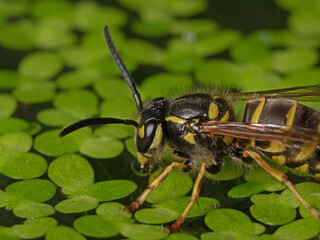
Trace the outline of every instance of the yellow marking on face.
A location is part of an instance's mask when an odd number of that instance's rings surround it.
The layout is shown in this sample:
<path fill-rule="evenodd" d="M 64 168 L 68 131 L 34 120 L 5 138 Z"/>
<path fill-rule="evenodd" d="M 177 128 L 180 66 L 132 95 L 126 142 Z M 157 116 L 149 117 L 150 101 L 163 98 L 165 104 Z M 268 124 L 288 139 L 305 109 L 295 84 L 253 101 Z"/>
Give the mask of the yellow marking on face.
<path fill-rule="evenodd" d="M 183 138 L 188 142 L 191 144 L 195 144 L 195 140 L 193 134 L 191 133 L 187 133 Z"/>
<path fill-rule="evenodd" d="M 188 121 L 187 120 L 174 116 L 168 116 L 170 117 L 166 117 L 165 120 L 165 121 L 169 121 L 183 125 L 184 124 Z"/>
<path fill-rule="evenodd" d="M 286 120 L 287 118 L 286 125 L 288 126 L 292 126 L 296 112 L 297 106 L 297 102 L 294 102 L 292 107 L 290 109 L 286 115 Z"/>
<path fill-rule="evenodd" d="M 316 178 L 320 178 L 320 173 L 318 173 L 313 176 Z"/>
<path fill-rule="evenodd" d="M 230 114 L 229 110 L 227 110 L 225 114 L 219 121 L 228 121 L 229 120 Z"/>
<path fill-rule="evenodd" d="M 162 141 L 163 133 L 161 124 L 160 123 L 157 127 L 156 133 L 152 143 L 150 147 L 150 149 L 157 149 Z"/>
<path fill-rule="evenodd" d="M 209 119 L 213 119 L 217 117 L 218 116 L 219 110 L 218 106 L 214 103 L 212 102 L 209 107 L 208 113 Z"/>
<path fill-rule="evenodd" d="M 298 162 L 303 161 L 309 158 L 315 150 L 317 146 L 317 143 L 304 143 L 301 148 L 299 152 L 293 160 L 293 161 Z"/>
<path fill-rule="evenodd" d="M 260 100 L 259 98 L 260 102 L 254 112 L 251 119 L 251 123 L 258 123 L 260 116 L 262 112 L 263 108 L 265 104 L 266 99 L 265 98 L 261 98 Z"/>
<path fill-rule="evenodd" d="M 144 165 L 149 162 L 149 158 L 145 157 L 144 155 L 139 152 L 137 152 L 137 154 L 138 162 L 142 165 Z"/>
<path fill-rule="evenodd" d="M 145 134 L 145 129 L 144 125 L 142 126 L 138 129 L 138 134 L 141 139 L 143 139 Z"/>
<path fill-rule="evenodd" d="M 301 165 L 303 166 L 297 167 L 294 169 L 300 172 L 305 174 L 308 173 L 309 167 L 309 166 L 310 165 L 306 164 Z"/>
<path fill-rule="evenodd" d="M 224 136 L 223 140 L 225 144 L 229 145 L 233 142 L 233 138 L 228 136 Z"/>
<path fill-rule="evenodd" d="M 284 165 L 286 162 L 286 157 L 283 155 L 280 155 L 276 156 L 272 156 L 272 160 L 279 165 Z"/>
<path fill-rule="evenodd" d="M 264 151 L 270 152 L 277 153 L 285 151 L 286 147 L 284 144 L 279 144 L 272 142 L 270 142 L 270 146 L 264 149 Z"/>

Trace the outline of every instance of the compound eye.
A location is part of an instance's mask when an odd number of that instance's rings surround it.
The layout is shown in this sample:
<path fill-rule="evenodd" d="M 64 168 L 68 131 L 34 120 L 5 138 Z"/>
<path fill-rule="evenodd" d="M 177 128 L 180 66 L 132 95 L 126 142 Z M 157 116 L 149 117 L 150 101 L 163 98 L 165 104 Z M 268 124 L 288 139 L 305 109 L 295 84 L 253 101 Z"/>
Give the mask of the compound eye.
<path fill-rule="evenodd" d="M 138 151 L 144 153 L 148 151 L 154 139 L 157 128 L 157 122 L 155 119 L 151 119 L 147 121 L 146 122 L 142 127 L 144 130 L 143 137 L 139 136 L 137 139 L 137 145 Z M 140 133 L 139 135 L 141 135 Z"/>

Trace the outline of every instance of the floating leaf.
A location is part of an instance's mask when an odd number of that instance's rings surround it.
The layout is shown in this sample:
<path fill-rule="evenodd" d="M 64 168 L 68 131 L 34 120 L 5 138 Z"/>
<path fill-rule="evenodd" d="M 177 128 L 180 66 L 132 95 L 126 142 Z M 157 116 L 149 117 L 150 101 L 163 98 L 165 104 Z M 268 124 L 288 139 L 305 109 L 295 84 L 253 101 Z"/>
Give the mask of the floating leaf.
<path fill-rule="evenodd" d="M 171 28 L 171 32 L 175 34 L 183 35 L 187 33 L 194 33 L 198 34 L 213 33 L 218 28 L 217 24 L 211 20 L 207 19 L 200 19 L 196 18 L 198 19 L 191 19 L 193 20 L 187 19 L 185 21 L 185 19 L 173 22 Z"/>
<path fill-rule="evenodd" d="M 0 94 L 0 118 L 3 117 L 8 117 L 12 115 L 15 111 L 17 106 L 17 103 L 15 99 L 8 94 Z M 0 84 L 1 86 L 1 82 Z"/>
<path fill-rule="evenodd" d="M 99 202 L 95 199 L 87 196 L 80 196 L 78 197 L 73 197 L 69 199 L 59 202 L 55 207 L 56 210 L 63 213 L 77 213 L 86 212 L 90 210 L 94 209 L 98 206 Z"/>
<path fill-rule="evenodd" d="M 20 238 L 15 234 L 14 233 L 12 229 L 12 228 L 1 226 L 0 227 L 0 239 L 7 240 L 20 240 Z"/>
<path fill-rule="evenodd" d="M 0 69 L 0 89 L 11 89 L 17 86 L 19 83 L 21 79 L 21 77 L 16 71 L 4 69 Z"/>
<path fill-rule="evenodd" d="M 124 148 L 123 143 L 120 141 L 116 139 L 109 137 L 93 137 L 85 140 L 82 145 L 81 144 L 79 151 L 83 154 L 93 158 L 103 159 L 108 158 L 113 158 L 119 155 L 120 155 Z"/>
<path fill-rule="evenodd" d="M 241 177 L 244 173 L 246 171 L 242 168 L 236 165 L 231 158 L 227 157 L 225 158 L 224 159 L 224 164 L 220 172 L 216 174 L 206 174 L 206 177 L 216 180 L 223 181 L 234 179 Z"/>
<path fill-rule="evenodd" d="M 136 106 L 134 102 L 130 97 L 130 99 L 126 98 L 116 98 L 108 100 L 107 100 L 103 102 L 100 106 L 100 115 L 103 117 L 111 117 L 123 119 L 128 118 L 132 118 L 132 116 L 136 115 L 137 110 Z"/>
<path fill-rule="evenodd" d="M 289 222 L 296 218 L 296 212 L 295 208 L 290 205 L 282 196 L 273 193 L 267 195 L 263 194 L 255 195 L 251 197 L 251 201 L 256 203 L 250 207 L 250 211 L 253 217 L 263 223 L 270 225 L 281 225 Z"/>
<path fill-rule="evenodd" d="M 93 87 L 95 91 L 98 95 L 104 99 L 108 99 L 121 98 L 131 99 L 132 97 L 132 93 L 130 89 L 124 80 L 119 78 L 109 78 L 106 80 L 104 80 L 96 82 Z"/>
<path fill-rule="evenodd" d="M 193 185 L 193 182 L 189 174 L 190 173 L 183 173 L 176 169 L 171 172 L 156 190 L 152 191 L 148 198 L 147 199 L 148 202 L 154 203 L 158 203 L 164 200 L 168 199 L 168 195 L 171 198 L 179 197 L 184 195 L 188 193 L 191 189 Z M 160 173 L 161 169 L 158 169 L 157 171 L 153 173 L 155 178 L 159 173 Z M 149 182 L 153 180 L 152 176 L 151 178 L 150 176 Z"/>
<path fill-rule="evenodd" d="M 109 216 L 119 218 L 130 218 L 132 217 L 132 213 L 123 211 L 123 205 L 117 202 L 106 202 L 108 203 L 104 203 L 100 204 L 96 210 L 97 215 Z"/>
<path fill-rule="evenodd" d="M 97 114 L 97 112 L 98 98 L 91 92 L 93 91 L 85 90 L 69 90 L 71 91 L 60 92 L 56 97 L 53 102 L 55 107 L 61 109 L 66 110 L 78 117 L 81 118 L 86 118 L 91 117 Z"/>
<path fill-rule="evenodd" d="M 0 157 L 0 172 L 5 175 L 12 178 L 23 179 L 27 179 L 39 177 L 45 173 L 47 169 L 47 163 L 45 159 L 39 155 L 32 153 L 3 153 Z"/>
<path fill-rule="evenodd" d="M 127 180 L 109 180 L 111 181 L 106 181 L 98 182 L 78 190 L 78 191 L 74 192 L 71 196 L 88 196 L 96 199 L 99 201 L 110 201 L 128 196 L 129 195 L 136 190 L 137 187 L 135 183 L 131 181 Z"/>
<path fill-rule="evenodd" d="M 202 61 L 200 57 L 193 53 L 187 52 L 174 51 L 170 51 L 166 56 L 165 60 L 164 61 L 164 68 L 169 71 L 180 72 L 185 72 L 187 73 L 193 71 L 196 67 L 201 65 Z"/>
<path fill-rule="evenodd" d="M 61 126 L 65 126 L 69 124 L 73 123 L 79 120 L 78 118 L 77 118 L 71 113 L 65 110 L 61 109 L 45 109 L 38 113 L 37 116 L 38 121 L 46 125 L 50 126 L 54 126 L 56 127 Z"/>
<path fill-rule="evenodd" d="M 6 200 L 7 202 L 6 197 L 6 193 L 4 191 L 0 190 L 0 207 L 2 207 L 6 206 Z"/>
<path fill-rule="evenodd" d="M 57 85 L 61 88 L 66 89 L 85 87 L 89 86 L 100 79 L 101 78 L 101 74 L 95 71 L 89 70 L 79 70 L 75 71 L 71 71 L 63 74 L 58 77 L 56 81 L 57 81 Z M 110 89 L 109 92 L 111 92 Z"/>
<path fill-rule="evenodd" d="M 46 236 L 46 240 L 58 240 L 56 239 L 63 240 L 86 240 L 86 238 L 80 234 L 75 230 L 72 228 L 66 226 L 60 225 L 59 225 L 49 230 Z"/>
<path fill-rule="evenodd" d="M 13 213 L 18 217 L 23 218 L 34 218 L 43 217 L 51 215 L 55 213 L 55 209 L 50 205 L 42 203 L 33 202 L 30 202 L 23 204 L 13 209 Z"/>
<path fill-rule="evenodd" d="M 27 133 L 31 135 L 34 135 L 38 133 L 42 128 L 42 127 L 39 123 L 35 122 L 29 122 L 29 124 L 28 128 L 24 130 Z"/>
<path fill-rule="evenodd" d="M 102 137 L 110 137 L 118 139 L 123 139 L 128 138 L 128 137 L 133 135 L 133 130 L 132 126 L 120 125 L 106 125 L 95 129 L 94 132 L 95 135 Z"/>
<path fill-rule="evenodd" d="M 241 233 L 252 234 L 253 232 L 253 226 L 251 221 L 249 217 L 243 213 L 237 210 L 231 209 L 215 209 L 208 213 L 205 218 L 205 222 L 207 226 L 211 229 L 216 232 L 230 232 Z"/>
<path fill-rule="evenodd" d="M 44 202 L 50 199 L 55 195 L 56 189 L 54 185 L 51 181 L 47 180 L 39 179 L 33 179 L 31 180 L 25 180 L 13 183 L 6 187 L 7 201 L 7 209 L 11 209 L 25 203 L 32 202 Z"/>
<path fill-rule="evenodd" d="M 147 209 L 138 210 L 134 215 L 136 220 L 143 223 L 154 224 L 161 224 L 170 222 L 177 219 L 179 216 L 178 214 L 170 210 L 162 208 L 145 208 Z"/>
<path fill-rule="evenodd" d="M 132 24 L 132 30 L 136 33 L 142 36 L 149 37 L 159 37 L 164 36 L 168 34 L 170 30 L 170 27 L 171 21 L 165 20 L 167 21 L 152 21 L 146 22 L 148 21 L 135 20 Z"/>
<path fill-rule="evenodd" d="M 164 238 L 169 234 L 163 231 L 161 226 L 145 225 L 132 224 L 126 226 L 121 230 L 121 234 L 131 239 L 138 240 L 153 240 L 162 239 Z"/>
<path fill-rule="evenodd" d="M 171 235 L 167 238 L 165 239 L 168 240 L 196 240 L 199 238 L 195 238 L 197 237 L 190 235 L 192 234 L 182 233 L 172 233 L 174 234 L 169 234 Z"/>
<path fill-rule="evenodd" d="M 0 145 L 3 151 L 8 152 L 27 152 L 31 149 L 32 143 L 32 138 L 27 133 L 21 132 L 14 132 L 10 133 L 6 133 L 0 136 Z"/>
<path fill-rule="evenodd" d="M 301 219 L 294 221 L 277 229 L 274 235 L 282 239 L 286 240 L 295 239 L 304 240 L 310 239 L 317 236 L 316 235 L 320 232 L 320 220 L 318 219 Z"/>
<path fill-rule="evenodd" d="M 10 118 L 0 118 L 0 133 L 4 133 L 17 132 L 24 130 L 27 128 L 28 128 L 28 123 L 24 120 L 17 118 L 12 117 Z"/>
<path fill-rule="evenodd" d="M 45 218 L 38 218 L 27 220 L 22 224 L 17 224 L 12 227 L 12 231 L 21 238 L 28 239 L 38 238 L 44 236 L 49 230 L 57 225 L 57 221 L 55 219 L 47 217 L 43 217 Z"/>
<path fill-rule="evenodd" d="M 51 180 L 57 185 L 62 187 L 62 191 L 66 194 L 69 194 L 76 191 L 80 188 L 90 185 L 94 183 L 94 173 L 93 169 L 88 161 L 84 158 L 78 155 L 72 154 L 66 154 L 54 160 L 49 166 L 48 171 L 48 175 Z"/>
<path fill-rule="evenodd" d="M 312 193 L 308 195 L 304 198 L 313 208 L 314 208 L 318 211 L 320 211 L 320 194 L 318 193 Z M 299 209 L 300 215 L 304 218 L 314 218 L 315 216 L 301 203 L 300 202 Z"/>
<path fill-rule="evenodd" d="M 19 64 L 18 68 L 20 74 L 41 79 L 46 79 L 50 78 L 54 76 L 62 70 L 62 63 L 58 56 L 52 53 L 46 52 L 35 52 L 28 55 L 24 58 L 22 60 Z"/>
<path fill-rule="evenodd" d="M 115 236 L 119 234 L 119 230 L 117 226 L 112 222 L 107 220 L 100 216 L 94 215 L 88 215 L 79 218 L 74 221 L 73 225 L 76 230 L 83 234 L 87 236 L 100 238 L 105 237 L 110 237 Z"/>

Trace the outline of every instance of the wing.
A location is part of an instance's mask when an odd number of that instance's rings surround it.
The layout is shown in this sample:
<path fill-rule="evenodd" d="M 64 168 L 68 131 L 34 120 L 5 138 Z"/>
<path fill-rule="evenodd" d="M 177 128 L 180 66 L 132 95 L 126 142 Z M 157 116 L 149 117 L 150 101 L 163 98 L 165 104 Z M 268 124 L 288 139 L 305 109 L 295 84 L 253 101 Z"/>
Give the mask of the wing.
<path fill-rule="evenodd" d="M 211 134 L 216 134 L 226 136 L 235 137 L 233 138 L 252 140 L 273 142 L 285 144 L 292 142 L 297 143 L 320 143 L 320 134 L 317 129 L 313 129 L 294 126 L 290 126 L 271 124 L 260 124 L 237 122 L 208 121 L 194 128 L 199 132 Z"/>
<path fill-rule="evenodd" d="M 252 92 L 240 93 L 228 93 L 226 96 L 230 97 L 232 100 L 237 101 L 242 101 L 259 98 L 283 98 L 296 100 L 300 101 L 319 102 L 320 100 L 320 85 L 310 85 L 308 86 L 304 86 L 289 88 L 271 90 L 263 91 Z"/>

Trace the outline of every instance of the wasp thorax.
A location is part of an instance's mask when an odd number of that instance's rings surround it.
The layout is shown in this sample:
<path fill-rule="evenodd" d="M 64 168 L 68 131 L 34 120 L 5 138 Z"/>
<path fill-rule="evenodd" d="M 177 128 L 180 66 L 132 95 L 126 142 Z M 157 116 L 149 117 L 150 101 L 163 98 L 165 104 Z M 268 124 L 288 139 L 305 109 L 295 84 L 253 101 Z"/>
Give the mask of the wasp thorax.
<path fill-rule="evenodd" d="M 135 138 L 138 152 L 138 159 L 141 164 L 145 164 L 148 158 L 152 158 L 155 153 L 159 151 L 163 144 L 163 129 L 164 115 L 165 109 L 168 104 L 168 99 L 162 98 L 156 98 L 146 106 L 140 114 L 137 129 Z"/>

